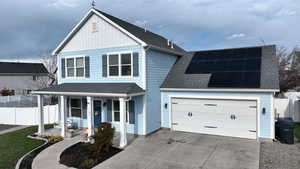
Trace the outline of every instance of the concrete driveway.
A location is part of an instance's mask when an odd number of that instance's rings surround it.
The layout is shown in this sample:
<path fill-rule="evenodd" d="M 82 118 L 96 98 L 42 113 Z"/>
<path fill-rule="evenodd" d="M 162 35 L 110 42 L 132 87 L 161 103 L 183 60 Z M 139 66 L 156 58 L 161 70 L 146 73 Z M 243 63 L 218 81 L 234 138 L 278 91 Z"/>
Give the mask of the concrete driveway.
<path fill-rule="evenodd" d="M 255 140 L 242 139 L 227 137 L 216 136 L 179 132 L 172 132 L 165 130 L 161 130 L 145 138 L 138 138 L 123 151 L 94 168 L 99 169 L 177 169 L 258 169 L 259 165 L 259 143 Z"/>

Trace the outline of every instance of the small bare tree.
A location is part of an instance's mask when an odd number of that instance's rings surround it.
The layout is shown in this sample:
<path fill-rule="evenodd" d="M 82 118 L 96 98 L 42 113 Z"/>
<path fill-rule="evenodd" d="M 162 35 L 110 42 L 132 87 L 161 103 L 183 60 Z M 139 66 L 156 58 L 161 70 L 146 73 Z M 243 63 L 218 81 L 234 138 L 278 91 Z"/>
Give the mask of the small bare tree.
<path fill-rule="evenodd" d="M 49 73 L 45 76 L 38 76 L 37 75 L 36 80 L 33 85 L 34 85 L 38 88 L 45 88 L 54 83 L 55 83 L 56 79 L 56 77 L 57 61 L 56 56 L 52 56 L 51 54 L 47 53 L 45 54 L 41 54 L 42 58 L 41 61 L 47 70 L 48 72 Z"/>
<path fill-rule="evenodd" d="M 280 85 L 280 89 L 283 93 L 284 92 L 290 89 L 293 89 L 299 86 L 300 84 L 299 82 L 300 78 L 300 53 L 298 52 L 297 52 L 296 48 L 291 52 L 289 52 L 286 48 L 281 46 L 277 48 L 277 54 L 276 54 L 278 61 L 279 77 Z"/>

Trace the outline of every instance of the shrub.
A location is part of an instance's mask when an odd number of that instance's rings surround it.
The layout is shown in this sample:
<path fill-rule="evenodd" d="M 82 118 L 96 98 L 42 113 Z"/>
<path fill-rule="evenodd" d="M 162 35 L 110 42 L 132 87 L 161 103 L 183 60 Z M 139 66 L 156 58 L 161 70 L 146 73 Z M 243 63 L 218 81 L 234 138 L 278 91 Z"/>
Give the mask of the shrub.
<path fill-rule="evenodd" d="M 0 92 L 1 95 L 4 96 L 12 96 L 13 94 L 13 92 L 8 89 L 2 89 Z"/>
<path fill-rule="evenodd" d="M 106 152 L 108 152 L 110 148 L 112 145 L 113 138 L 115 130 L 111 125 L 110 123 L 101 123 L 99 128 L 98 129 L 95 133 L 93 137 L 94 139 L 94 144 L 91 145 L 91 150 L 97 153 Z"/>
<path fill-rule="evenodd" d="M 92 159 L 87 159 L 85 160 L 80 164 L 79 168 L 82 169 L 88 169 L 92 168 L 95 164 L 95 161 Z"/>
<path fill-rule="evenodd" d="M 48 136 L 48 140 L 51 144 L 52 143 L 58 142 L 63 140 L 63 137 L 59 136 L 50 136 L 49 138 Z"/>

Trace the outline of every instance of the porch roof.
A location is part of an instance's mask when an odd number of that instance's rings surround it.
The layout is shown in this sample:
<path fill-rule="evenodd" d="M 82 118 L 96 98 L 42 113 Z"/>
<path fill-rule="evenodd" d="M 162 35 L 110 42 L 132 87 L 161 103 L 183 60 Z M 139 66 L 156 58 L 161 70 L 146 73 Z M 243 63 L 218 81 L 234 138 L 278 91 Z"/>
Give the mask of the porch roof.
<path fill-rule="evenodd" d="M 140 95 L 143 95 L 145 91 L 135 83 L 65 83 L 61 84 L 38 90 L 32 92 L 32 94 L 36 94 L 57 95 L 65 95 L 84 96 L 106 96 L 127 97 Z"/>

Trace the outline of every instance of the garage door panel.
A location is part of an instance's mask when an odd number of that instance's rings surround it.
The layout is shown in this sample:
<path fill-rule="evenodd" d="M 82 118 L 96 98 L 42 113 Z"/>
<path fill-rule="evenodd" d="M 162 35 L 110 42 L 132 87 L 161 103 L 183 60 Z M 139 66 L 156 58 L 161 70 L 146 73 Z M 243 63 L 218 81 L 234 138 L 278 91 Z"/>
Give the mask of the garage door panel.
<path fill-rule="evenodd" d="M 172 99 L 172 109 L 173 125 L 172 126 L 174 130 L 192 132 L 202 133 L 207 134 L 213 134 L 218 135 L 249 138 L 256 138 L 256 101 L 226 100 L 215 100 L 211 99 L 207 100 L 203 99 L 184 99 L 179 98 L 175 99 Z"/>

